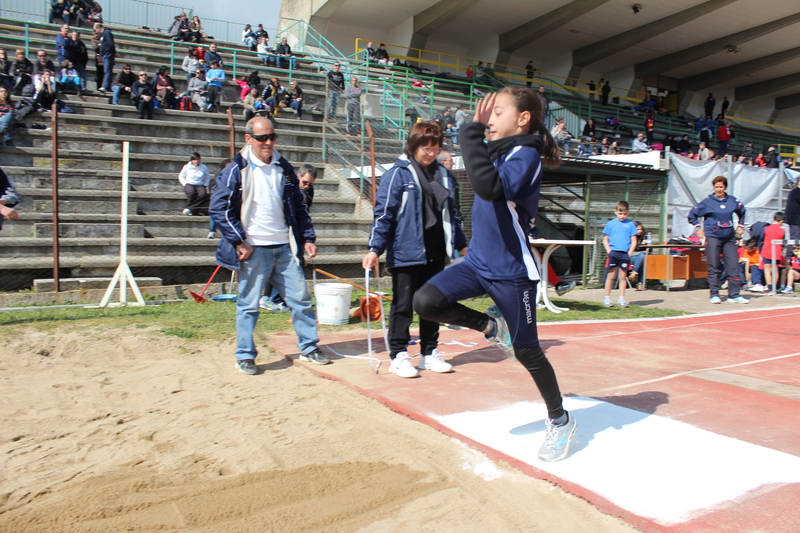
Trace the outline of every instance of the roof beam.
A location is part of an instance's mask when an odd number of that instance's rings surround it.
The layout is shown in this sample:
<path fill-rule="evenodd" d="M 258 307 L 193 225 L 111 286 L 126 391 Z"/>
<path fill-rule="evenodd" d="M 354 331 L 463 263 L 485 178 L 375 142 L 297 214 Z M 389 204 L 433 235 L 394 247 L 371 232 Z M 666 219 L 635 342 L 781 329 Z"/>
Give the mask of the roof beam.
<path fill-rule="evenodd" d="M 441 0 L 413 17 L 413 33 L 409 44 L 410 48 L 425 49 L 428 37 L 453 18 L 479 1 L 480 0 Z M 409 50 L 409 56 L 414 57 L 419 57 L 417 50 Z"/>
<path fill-rule="evenodd" d="M 800 57 L 800 47 L 796 47 L 788 50 L 718 69 L 686 78 L 681 80 L 681 88 L 692 91 L 696 91 L 734 80 L 745 75 L 777 65 L 781 64 L 787 61 Z"/>
<path fill-rule="evenodd" d="M 737 0 L 710 0 L 699 5 L 691 7 L 677 13 L 583 47 L 573 51 L 573 66 L 578 67 L 585 67 L 589 65 L 677 27 L 732 3 Z"/>
<path fill-rule="evenodd" d="M 440 1 L 416 15 L 415 14 L 413 23 L 414 33 L 427 36 L 439 29 L 447 22 L 462 12 L 478 2 L 480 0 L 440 0 Z"/>
<path fill-rule="evenodd" d="M 640 63 L 635 65 L 635 77 L 640 80 L 669 71 L 673 69 L 723 51 L 725 47 L 730 45 L 735 46 L 763 36 L 792 25 L 800 21 L 800 12 L 795 14 L 720 38 L 716 39 L 685 49 Z"/>
<path fill-rule="evenodd" d="M 608 2 L 610 0 L 574 0 L 564 6 L 556 9 L 503 33 L 499 37 L 499 47 L 500 51 L 511 53 L 561 27 L 566 24 Z"/>
<path fill-rule="evenodd" d="M 792 108 L 800 106 L 800 93 L 795 93 L 795 94 L 783 96 L 775 99 L 775 110 L 778 111 Z"/>
<path fill-rule="evenodd" d="M 763 81 L 740 87 L 735 88 L 735 100 L 740 102 L 755 99 L 796 85 L 800 85 L 800 73 L 796 73 L 785 76 Z"/>

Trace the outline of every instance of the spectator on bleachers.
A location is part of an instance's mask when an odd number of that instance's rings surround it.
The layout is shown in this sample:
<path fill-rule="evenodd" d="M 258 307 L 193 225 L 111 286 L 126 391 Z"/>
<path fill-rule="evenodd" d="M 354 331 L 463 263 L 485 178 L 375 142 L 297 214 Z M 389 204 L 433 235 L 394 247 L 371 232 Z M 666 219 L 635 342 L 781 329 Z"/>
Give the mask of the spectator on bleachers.
<path fill-rule="evenodd" d="M 122 69 L 115 77 L 112 87 L 112 104 L 116 106 L 119 102 L 119 97 L 122 92 L 131 94 L 133 84 L 137 81 L 137 76 L 132 71 L 131 65 L 129 63 L 125 63 Z M 133 103 L 133 98 L 131 98 L 131 99 Z"/>
<path fill-rule="evenodd" d="M 57 81 L 53 72 L 49 70 L 44 70 L 35 84 L 34 83 L 35 92 L 33 96 L 34 105 L 40 109 L 50 111 L 57 98 Z"/>
<path fill-rule="evenodd" d="M 584 137 L 583 142 L 578 145 L 578 157 L 583 158 L 587 158 L 593 155 L 593 148 L 592 146 L 593 142 L 591 137 Z"/>
<path fill-rule="evenodd" d="M 102 8 L 98 2 L 91 2 L 92 4 L 89 9 L 89 14 L 87 19 L 90 24 L 99 23 L 103 23 Z"/>
<path fill-rule="evenodd" d="M 645 141 L 645 137 L 643 133 L 639 133 L 636 138 L 632 141 L 631 150 L 632 153 L 642 153 L 651 151 L 650 147 Z"/>
<path fill-rule="evenodd" d="M 554 132 L 553 137 L 558 145 L 563 151 L 565 155 L 569 155 L 570 151 L 570 144 L 573 136 L 566 128 L 566 126 L 562 119 L 562 121 L 558 122 L 554 128 Z"/>
<path fill-rule="evenodd" d="M 265 88 L 262 94 L 262 99 L 267 107 L 269 112 L 269 116 L 273 116 L 277 108 L 279 102 L 282 98 L 285 91 L 281 85 L 278 78 L 273 77 Z"/>
<path fill-rule="evenodd" d="M 44 49 L 37 52 L 37 61 L 33 63 L 33 74 L 32 78 L 35 87 L 45 69 L 51 72 L 55 72 L 56 70 L 54 63 L 47 57 L 47 53 Z"/>
<path fill-rule="evenodd" d="M 18 213 L 14 208 L 20 201 L 20 196 L 13 185 L 6 173 L 0 167 L 0 229 L 2 229 L 3 220 L 6 218 L 10 220 L 16 220 L 20 217 Z"/>
<path fill-rule="evenodd" d="M 589 118 L 586 122 L 583 129 L 582 137 L 589 137 L 593 139 L 596 138 L 596 127 L 595 122 L 593 118 Z"/>
<path fill-rule="evenodd" d="M 12 135 L 12 130 L 16 119 L 15 116 L 15 107 L 9 89 L 4 86 L 0 86 L 0 134 L 3 134 L 3 144 L 6 146 L 13 146 Z"/>
<path fill-rule="evenodd" d="M 252 51 L 257 43 L 257 37 L 252 29 L 250 24 L 247 24 L 242 32 L 242 38 L 241 42 L 243 43 Z"/>
<path fill-rule="evenodd" d="M 267 42 L 269 41 L 269 36 L 268 32 L 264 29 L 263 24 L 258 24 L 256 31 L 254 33 L 257 41 L 262 36 L 266 38 Z"/>
<path fill-rule="evenodd" d="M 80 34 L 76 29 L 69 32 L 69 41 L 67 44 L 68 58 L 77 72 L 82 84 L 81 89 L 86 91 L 86 68 L 89 58 L 87 47 L 80 38 Z"/>
<path fill-rule="evenodd" d="M 66 0 L 51 0 L 51 9 L 49 14 L 48 23 L 53 24 L 56 18 L 61 18 L 65 24 L 69 25 L 69 21 L 70 17 L 69 13 L 70 5 Z"/>
<path fill-rule="evenodd" d="M 182 213 L 188 216 L 201 213 L 207 207 L 206 203 L 208 199 L 208 187 L 212 177 L 206 165 L 202 163 L 201 157 L 198 152 L 194 152 L 189 162 L 181 169 L 178 179 L 181 185 L 187 198 L 187 204 Z"/>
<path fill-rule="evenodd" d="M 193 77 L 189 82 L 187 90 L 194 104 L 196 104 L 201 112 L 204 112 L 208 110 L 208 103 L 206 98 L 207 92 L 207 83 L 205 79 L 205 70 L 198 66 Z"/>
<path fill-rule="evenodd" d="M 152 82 L 148 81 L 146 72 L 140 71 L 136 82 L 132 85 L 131 93 L 134 102 L 139 112 L 138 119 L 152 119 L 155 97 L 155 88 Z"/>
<path fill-rule="evenodd" d="M 69 60 L 64 60 L 61 65 L 59 82 L 64 89 L 75 89 L 78 96 L 81 96 L 81 91 L 82 81 L 77 71 Z"/>
<path fill-rule="evenodd" d="M 288 103 L 288 107 L 292 109 L 298 120 L 302 120 L 303 96 L 303 91 L 295 79 L 290 84 L 287 92 L 286 93 L 286 102 Z"/>
<path fill-rule="evenodd" d="M 364 90 L 359 86 L 357 76 L 352 76 L 351 81 L 351 85 L 347 87 L 345 92 L 347 119 L 347 135 L 361 136 L 361 96 Z"/>
<path fill-rule="evenodd" d="M 365 54 L 365 61 L 371 64 L 376 63 L 375 54 L 375 50 L 373 46 L 373 42 L 370 41 L 364 50 Z"/>
<path fill-rule="evenodd" d="M 70 21 L 74 26 L 80 27 L 87 21 L 89 13 L 83 0 L 72 0 L 69 6 Z"/>
<path fill-rule="evenodd" d="M 116 54 L 116 50 L 114 38 L 112 32 L 101 24 L 97 23 L 94 27 L 100 34 L 99 49 L 99 53 L 102 58 L 104 73 L 102 88 L 97 89 L 102 92 L 107 92 L 111 90 Z"/>
<path fill-rule="evenodd" d="M 259 58 L 262 59 L 264 65 L 269 65 L 271 58 L 271 52 L 268 47 L 267 38 L 261 36 L 259 39 L 256 49 Z"/>
<path fill-rule="evenodd" d="M 180 15 L 176 16 L 168 32 L 173 41 L 183 41 L 185 42 L 190 40 L 190 31 L 188 19 L 186 13 L 181 12 Z"/>
<path fill-rule="evenodd" d="M 731 131 L 728 125 L 724 121 L 720 126 L 717 132 L 717 137 L 719 144 L 718 156 L 723 157 L 727 154 L 728 150 L 728 146 L 731 138 Z"/>
<path fill-rule="evenodd" d="M 199 66 L 199 61 L 196 56 L 196 50 L 194 46 L 190 46 L 187 50 L 187 54 L 184 58 L 182 62 L 181 68 L 186 72 L 186 78 L 187 84 L 194 76 L 194 74 Z"/>
<path fill-rule="evenodd" d="M 218 62 L 218 66 L 221 70 L 224 66 L 221 56 L 217 52 L 217 47 L 216 43 L 211 43 L 208 49 L 205 53 L 203 58 L 207 65 L 211 66 L 214 61 Z"/>
<path fill-rule="evenodd" d="M 650 147 L 653 143 L 653 139 L 655 122 L 656 112 L 652 110 L 644 120 L 644 124 L 646 139 L 646 144 Z"/>
<path fill-rule="evenodd" d="M 252 88 L 260 89 L 261 79 L 258 73 L 258 70 L 254 69 L 249 76 L 247 80 L 247 84 Z"/>
<path fill-rule="evenodd" d="M 608 137 L 604 136 L 599 143 L 595 145 L 594 150 L 594 155 L 607 155 L 610 146 Z"/>
<path fill-rule="evenodd" d="M 765 167 L 766 165 L 763 153 L 759 152 L 757 156 L 754 158 L 753 162 L 753 166 L 760 167 Z"/>
<path fill-rule="evenodd" d="M 700 160 L 705 161 L 711 159 L 711 153 L 707 146 L 705 142 L 700 142 L 698 153 L 696 158 Z"/>
<path fill-rule="evenodd" d="M 345 91 L 345 82 L 343 73 L 340 72 L 340 61 L 335 61 L 333 65 L 333 69 L 327 73 L 328 105 L 327 116 L 328 120 L 335 120 L 339 102 L 340 95 Z M 383 43 L 380 47 L 384 47 Z M 376 53 L 380 52 L 380 48 Z"/>
<path fill-rule="evenodd" d="M 167 109 L 171 109 L 175 107 L 175 86 L 173 80 L 167 73 L 169 69 L 167 66 L 161 66 L 154 80 L 156 98 L 160 103 L 162 108 Z"/>
<path fill-rule="evenodd" d="M 777 148 L 774 144 L 768 147 L 768 151 L 764 160 L 765 166 L 768 168 L 779 168 L 779 155 L 777 151 Z"/>
<path fill-rule="evenodd" d="M 608 155 L 619 155 L 623 152 L 622 151 L 618 140 L 614 140 L 611 144 L 608 149 Z"/>
<path fill-rule="evenodd" d="M 601 90 L 600 90 L 602 97 L 602 105 L 607 106 L 609 98 L 611 91 L 611 83 L 609 79 L 609 81 L 605 81 L 601 78 Z"/>
<path fill-rule="evenodd" d="M 710 92 L 704 103 L 705 117 L 714 117 L 714 110 L 716 103 L 715 99 Z"/>
<path fill-rule="evenodd" d="M 688 154 L 691 150 L 691 142 L 688 135 L 684 135 L 682 139 L 676 143 L 676 151 L 681 154 L 684 155 Z"/>
<path fill-rule="evenodd" d="M 279 68 L 289 68 L 292 70 L 297 70 L 297 63 L 292 54 L 291 48 L 286 37 L 283 37 L 280 43 L 276 49 L 276 66 Z"/>
<path fill-rule="evenodd" d="M 10 74 L 11 70 L 12 62 L 8 57 L 6 51 L 0 47 L 0 86 L 6 86 L 10 91 L 13 87 L 13 75 Z"/>
<path fill-rule="evenodd" d="M 384 43 L 381 43 L 376 51 L 374 56 L 377 63 L 384 65 L 390 65 L 390 60 L 389 55 Z"/>
<path fill-rule="evenodd" d="M 240 88 L 240 100 L 243 102 L 245 98 L 250 92 L 251 88 L 245 76 L 241 76 L 241 79 L 233 79 L 232 82 L 237 84 Z"/>
<path fill-rule="evenodd" d="M 755 156 L 754 150 L 754 146 L 752 141 L 748 141 L 742 150 L 741 155 L 745 157 L 745 162 L 749 164 L 751 163 Z"/>
<path fill-rule="evenodd" d="M 253 118 L 259 110 L 267 108 L 263 101 L 258 96 L 258 90 L 254 87 L 250 87 L 249 92 L 243 99 L 243 113 L 246 122 Z"/>
<path fill-rule="evenodd" d="M 471 81 L 474 75 L 473 65 L 469 64 L 465 72 L 465 76 Z"/>
<path fill-rule="evenodd" d="M 213 37 L 208 36 L 204 30 L 201 21 L 198 16 L 194 15 L 189 25 L 190 35 L 190 39 L 196 43 L 200 43 L 204 41 L 204 40 L 213 39 Z"/>
<path fill-rule="evenodd" d="M 531 59 L 525 66 L 527 82 L 525 83 L 528 88 L 532 87 L 532 80 L 537 70 L 533 64 Z"/>
<path fill-rule="evenodd" d="M 707 146 L 710 145 L 710 141 L 713 134 L 713 128 L 708 124 L 706 123 L 701 125 L 700 131 L 698 135 L 699 142 L 706 144 Z M 707 120 L 703 122 L 708 122 Z"/>
<path fill-rule="evenodd" d="M 458 133 L 461 127 L 469 121 L 469 116 L 464 108 L 464 104 L 458 104 L 456 108 L 454 119 L 456 120 L 454 126 L 455 130 L 455 134 L 453 138 L 453 144 L 459 144 Z"/>
<path fill-rule="evenodd" d="M 540 98 L 542 105 L 543 112 L 542 121 L 543 126 L 547 127 L 549 120 L 549 107 L 550 99 L 547 93 L 545 86 L 541 85 L 538 90 L 537 96 Z"/>
<path fill-rule="evenodd" d="M 225 78 L 225 73 L 222 69 L 221 65 L 216 61 L 211 62 L 211 67 L 206 74 L 206 80 L 208 83 L 208 94 L 207 98 L 208 102 L 208 110 L 211 110 L 214 105 L 219 113 L 220 109 L 220 96 Z"/>
<path fill-rule="evenodd" d="M 103 32 L 98 28 L 103 27 L 95 23 L 92 32 L 91 47 L 95 54 L 96 77 L 95 79 L 98 90 L 102 86 L 104 75 L 104 70 L 102 58 L 100 51 L 100 40 Z"/>
<path fill-rule="evenodd" d="M 12 71 L 14 78 L 13 93 L 18 96 L 20 96 L 24 87 L 32 83 L 32 79 L 33 65 L 29 59 L 25 56 L 25 51 L 22 49 L 16 49 L 16 59 L 12 65 Z"/>

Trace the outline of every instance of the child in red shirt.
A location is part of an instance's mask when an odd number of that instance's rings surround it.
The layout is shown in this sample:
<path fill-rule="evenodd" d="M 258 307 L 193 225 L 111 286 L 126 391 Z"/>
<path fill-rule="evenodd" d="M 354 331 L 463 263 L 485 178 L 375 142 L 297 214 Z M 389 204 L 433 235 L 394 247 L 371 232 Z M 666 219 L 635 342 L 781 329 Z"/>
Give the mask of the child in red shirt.
<path fill-rule="evenodd" d="M 793 286 L 796 281 L 800 281 L 800 246 L 794 246 L 792 250 L 793 254 L 790 261 L 791 268 L 787 269 L 788 274 L 787 275 L 786 286 L 782 292 L 788 294 L 793 292 Z"/>
<path fill-rule="evenodd" d="M 784 213 L 779 211 L 774 214 L 772 223 L 764 229 L 764 243 L 761 251 L 761 255 L 767 287 L 770 294 L 775 294 L 773 287 L 772 270 L 772 264 L 777 263 L 779 270 L 782 266 L 782 244 L 775 245 L 775 257 L 773 257 L 772 252 L 773 247 L 772 240 L 783 240 L 785 232 L 782 226 L 785 219 Z M 785 285 L 781 285 L 779 292 L 785 289 Z M 783 272 L 782 277 L 785 281 L 786 272 Z"/>

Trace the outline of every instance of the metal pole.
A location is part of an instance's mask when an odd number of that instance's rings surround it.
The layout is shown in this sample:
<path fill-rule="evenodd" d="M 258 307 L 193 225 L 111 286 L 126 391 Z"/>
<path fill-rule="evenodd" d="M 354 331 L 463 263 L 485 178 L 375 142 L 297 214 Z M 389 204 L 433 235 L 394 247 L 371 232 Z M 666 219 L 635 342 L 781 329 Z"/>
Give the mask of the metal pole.
<path fill-rule="evenodd" d="M 591 173 L 587 173 L 586 178 L 584 197 L 585 206 L 584 209 L 584 240 L 590 240 L 588 234 L 590 222 L 590 206 L 591 194 L 590 190 L 591 184 Z M 582 281 L 582 286 L 586 289 L 588 276 L 588 256 L 589 252 L 587 246 L 583 246 L 583 258 Z M 543 290 L 547 290 L 547 287 L 543 287 Z"/>
<path fill-rule="evenodd" d="M 60 271 L 59 234 L 58 187 L 58 129 L 57 125 L 58 105 L 54 101 L 51 111 L 52 150 L 52 192 L 53 240 L 53 270 L 54 288 L 55 292 L 60 292 L 60 284 L 59 269 Z"/>
<path fill-rule="evenodd" d="M 372 176 L 371 183 L 372 201 L 373 207 L 376 202 L 376 182 L 375 159 L 374 138 L 372 128 L 369 120 L 365 120 L 364 122 L 370 141 L 370 153 Z"/>
<path fill-rule="evenodd" d="M 230 148 L 229 153 L 232 160 L 235 156 L 235 127 L 234 120 L 230 106 L 227 110 L 227 114 L 229 126 L 229 142 Z"/>

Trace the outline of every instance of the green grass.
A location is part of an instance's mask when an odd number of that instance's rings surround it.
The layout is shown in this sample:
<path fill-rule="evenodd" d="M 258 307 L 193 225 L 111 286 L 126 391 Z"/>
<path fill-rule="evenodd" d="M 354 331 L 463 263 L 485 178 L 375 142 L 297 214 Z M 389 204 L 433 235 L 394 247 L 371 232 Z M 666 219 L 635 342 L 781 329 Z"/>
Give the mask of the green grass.
<path fill-rule="evenodd" d="M 142 329 L 150 329 L 191 341 L 203 341 L 232 339 L 235 335 L 235 302 L 211 302 L 200 304 L 191 301 L 184 303 L 173 303 L 156 306 L 97 309 L 73 308 L 46 308 L 37 310 L 0 312 L 0 338 L 13 336 L 15 330 L 21 327 L 28 327 L 47 332 L 63 329 L 81 329 L 92 328 L 121 329 L 130 327 Z M 537 322 L 553 322 L 557 321 L 650 318 L 682 315 L 689 313 L 668 309 L 649 309 L 633 306 L 623 309 L 605 309 L 600 303 L 557 299 L 553 301 L 557 306 L 570 308 L 569 312 L 555 314 L 542 309 L 537 312 Z M 292 332 L 290 314 L 262 311 L 256 333 Z M 487 296 L 462 302 L 468 307 L 482 311 L 493 303 Z M 319 329 L 322 336 L 328 331 L 341 331 L 342 326 L 321 325 Z M 364 291 L 354 290 L 351 307 L 356 307 Z M 366 328 L 366 323 L 351 319 L 349 328 Z M 385 302 L 385 309 L 388 317 L 389 302 Z M 419 322 L 415 314 L 414 326 Z"/>

